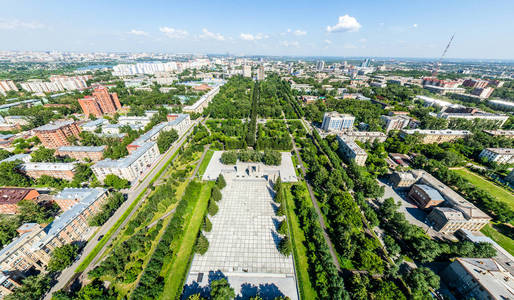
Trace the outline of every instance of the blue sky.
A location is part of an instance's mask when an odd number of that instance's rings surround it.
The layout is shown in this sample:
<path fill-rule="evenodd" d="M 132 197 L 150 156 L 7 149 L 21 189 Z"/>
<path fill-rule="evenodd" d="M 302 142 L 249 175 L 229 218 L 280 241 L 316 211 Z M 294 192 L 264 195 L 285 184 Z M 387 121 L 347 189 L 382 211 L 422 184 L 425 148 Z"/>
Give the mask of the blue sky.
<path fill-rule="evenodd" d="M 376 56 L 403 57 L 439 57 L 451 35 L 455 32 L 455 39 L 446 56 L 450 58 L 491 58 L 514 59 L 514 0 L 479 1 L 475 0 L 391 1 L 286 1 L 282 0 L 266 1 L 134 1 L 130 0 L 78 1 L 50 1 L 0 0 L 0 50 L 59 50 L 82 51 L 151 51 L 181 53 L 228 53 L 240 55 Z"/>

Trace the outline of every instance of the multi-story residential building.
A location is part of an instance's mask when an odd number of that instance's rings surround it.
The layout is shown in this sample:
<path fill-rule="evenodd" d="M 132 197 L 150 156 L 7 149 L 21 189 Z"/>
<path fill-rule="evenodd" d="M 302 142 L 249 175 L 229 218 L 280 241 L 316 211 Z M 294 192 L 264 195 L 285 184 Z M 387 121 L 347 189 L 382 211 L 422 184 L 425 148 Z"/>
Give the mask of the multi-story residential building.
<path fill-rule="evenodd" d="M 203 59 L 198 59 L 182 62 L 168 62 L 164 63 L 160 62 L 152 63 L 122 64 L 113 67 L 113 72 L 111 73 L 115 76 L 124 76 L 142 74 L 160 74 L 163 72 L 181 72 L 187 69 L 198 69 L 210 65 L 210 61 L 207 59 Z"/>
<path fill-rule="evenodd" d="M 480 158 L 484 158 L 491 162 L 495 162 L 498 164 L 514 164 L 514 148 L 485 148 L 487 149 L 483 149 L 479 155 Z"/>
<path fill-rule="evenodd" d="M 411 118 L 407 116 L 403 115 L 387 116 L 383 115 L 382 117 L 381 115 L 381 119 L 384 123 L 384 129 L 388 132 L 392 130 L 400 130 L 405 128 L 408 127 L 411 121 Z"/>
<path fill-rule="evenodd" d="M 323 71 L 325 67 L 325 62 L 323 60 L 319 60 L 318 62 L 317 60 L 316 66 L 316 70 L 319 71 Z"/>
<path fill-rule="evenodd" d="M 482 99 L 486 99 L 490 97 L 494 91 L 494 88 L 488 87 L 484 88 L 476 88 L 471 91 L 471 94 L 477 96 Z"/>
<path fill-rule="evenodd" d="M 25 163 L 20 166 L 20 170 L 28 176 L 36 179 L 41 177 L 41 176 L 45 175 L 57 178 L 61 178 L 67 180 L 73 180 L 74 174 L 75 163 L 57 163 L 35 162 L 28 162 L 30 163 Z"/>
<path fill-rule="evenodd" d="M 147 116 L 120 116 L 118 119 L 118 124 L 123 126 L 124 125 L 138 125 L 144 127 L 151 122 L 151 118 Z"/>
<path fill-rule="evenodd" d="M 66 120 L 47 124 L 34 129 L 35 134 L 40 140 L 43 145 L 48 148 L 56 149 L 62 146 L 66 146 L 71 145 L 70 138 L 76 137 L 80 134 L 80 129 L 75 121 L 71 120 Z"/>
<path fill-rule="evenodd" d="M 465 88 L 459 88 L 460 82 L 458 81 L 454 81 L 442 80 L 435 78 L 429 77 L 425 77 L 427 78 L 423 78 L 422 82 L 423 88 L 424 88 L 431 91 L 435 93 L 443 94 L 443 95 L 447 93 L 461 93 L 465 92 Z"/>
<path fill-rule="evenodd" d="M 142 175 L 144 171 L 148 169 L 159 156 L 159 151 L 156 142 L 145 142 L 134 150 L 126 157 L 116 160 L 106 159 L 98 162 L 91 167 L 98 180 L 102 182 L 108 174 L 112 174 L 125 179 L 131 182 L 135 182 Z"/>
<path fill-rule="evenodd" d="M 60 193 L 67 194 L 73 194 L 80 201 L 67 210 L 44 228 L 35 223 L 27 223 L 22 225 L 18 230 L 20 236 L 4 247 L 0 252 L 0 269 L 13 272 L 25 272 L 32 268 L 44 272 L 50 260 L 52 251 L 60 246 L 74 242 L 87 240 L 89 228 L 88 223 L 88 219 L 99 211 L 107 195 L 107 190 L 100 188 L 93 189 L 65 189 Z M 59 198 L 61 194 L 59 194 L 55 197 Z"/>
<path fill-rule="evenodd" d="M 373 143 L 376 141 L 381 142 L 385 142 L 386 138 L 387 140 L 387 135 L 382 132 L 360 131 L 347 131 L 349 132 L 345 132 L 341 135 L 343 135 L 350 141 L 358 141 L 364 143 L 368 142 Z"/>
<path fill-rule="evenodd" d="M 509 119 L 509 116 L 501 114 L 497 114 L 491 113 L 481 112 L 475 109 L 472 109 L 472 112 L 466 113 L 460 113 L 446 112 L 449 110 L 446 110 L 438 114 L 438 117 L 449 120 L 456 119 L 462 119 L 471 120 L 478 119 L 496 121 L 498 128 L 502 127 L 505 122 Z"/>
<path fill-rule="evenodd" d="M 203 109 L 207 107 L 214 97 L 215 96 L 219 93 L 220 89 L 220 87 L 224 84 L 220 84 L 215 86 L 214 86 L 210 91 L 205 94 L 197 101 L 192 105 L 183 107 L 183 112 L 192 113 L 199 113 L 203 112 Z"/>
<path fill-rule="evenodd" d="M 416 203 L 418 207 L 424 209 L 441 204 L 444 200 L 440 193 L 435 189 L 430 186 L 423 184 L 414 184 L 408 194 L 409 197 Z"/>
<path fill-rule="evenodd" d="M 489 82 L 485 80 L 481 80 L 473 79 L 469 78 L 471 79 L 466 79 L 462 84 L 462 86 L 473 88 L 486 88 L 489 83 Z"/>
<path fill-rule="evenodd" d="M 483 132 L 488 134 L 492 136 L 501 136 L 509 138 L 514 138 L 514 130 L 483 130 Z"/>
<path fill-rule="evenodd" d="M 22 286 L 19 283 L 13 279 L 11 275 L 7 272 L 1 272 L 0 275 L 0 299 L 2 299 L 6 296 L 13 293 L 15 289 L 16 289 Z"/>
<path fill-rule="evenodd" d="M 252 73 L 251 66 L 246 64 L 242 66 L 242 69 L 243 77 L 246 77 L 251 78 L 252 77 Z"/>
<path fill-rule="evenodd" d="M 78 76 L 71 77 L 55 75 L 50 77 L 49 83 L 39 79 L 34 79 L 26 81 L 28 82 L 21 83 L 21 88 L 29 92 L 40 93 L 47 93 L 63 91 L 68 90 L 75 90 L 87 88 L 87 84 L 86 81 L 92 77 L 90 75 Z"/>
<path fill-rule="evenodd" d="M 337 139 L 339 143 L 339 148 L 348 160 L 355 160 L 355 163 L 360 166 L 364 166 L 368 155 L 365 150 L 360 147 L 352 140 L 343 135 L 337 135 Z"/>
<path fill-rule="evenodd" d="M 332 112 L 325 112 L 322 123 L 321 128 L 326 131 L 349 131 L 353 130 L 354 120 L 355 122 L 355 117 L 351 115 L 347 114 L 342 114 L 334 111 Z"/>
<path fill-rule="evenodd" d="M 420 95 L 416 96 L 416 99 L 421 101 L 426 107 L 437 107 L 441 108 L 452 107 L 464 107 L 464 106 L 445 101 L 438 99 L 432 98 L 425 96 Z"/>
<path fill-rule="evenodd" d="M 487 100 L 489 101 L 487 102 L 492 106 L 502 110 L 509 111 L 514 111 L 514 102 L 504 100 L 496 99 Z"/>
<path fill-rule="evenodd" d="M 80 127 L 82 131 L 93 132 L 98 128 L 101 126 L 103 126 L 105 124 L 109 124 L 108 120 L 101 118 L 97 118 L 99 119 L 89 121 L 80 125 Z"/>
<path fill-rule="evenodd" d="M 37 201 L 39 195 L 38 191 L 34 189 L 24 188 L 2 187 L 4 188 L 0 188 L 0 214 L 14 214 L 18 213 L 18 203 L 23 200 L 28 200 Z"/>
<path fill-rule="evenodd" d="M 58 204 L 62 211 L 66 211 L 70 209 L 77 204 L 84 200 L 85 198 L 90 196 L 92 189 L 76 188 L 65 188 L 58 194 L 53 198 L 53 201 Z M 106 197 L 107 195 L 106 193 L 102 193 L 102 189 L 98 189 L 101 195 L 100 197 Z"/>
<path fill-rule="evenodd" d="M 107 146 L 62 146 L 57 149 L 56 155 L 63 156 L 67 156 L 74 159 L 81 161 L 85 161 L 87 159 L 95 162 L 101 160 L 103 157 L 103 153 Z"/>
<path fill-rule="evenodd" d="M 22 153 L 20 154 L 16 154 L 8 157 L 1 161 L 0 160 L 0 164 L 4 162 L 9 162 L 18 160 L 22 162 L 30 162 L 31 160 L 31 155 L 26 153 Z"/>
<path fill-rule="evenodd" d="M 418 180 L 417 176 L 410 172 L 393 172 L 390 176 L 389 180 L 395 188 L 407 188 L 412 186 Z"/>
<path fill-rule="evenodd" d="M 12 91 L 18 91 L 18 89 L 12 80 L 0 80 L 0 94 L 5 95 L 3 96 L 7 95 L 7 92 Z"/>
<path fill-rule="evenodd" d="M 458 299 L 486 299 L 497 300 L 514 299 L 514 277 L 494 259 L 490 258 L 457 258 L 447 267 L 442 271 L 441 276 L 447 285 L 455 294 Z"/>
<path fill-rule="evenodd" d="M 257 80 L 260 81 L 264 80 L 265 79 L 265 75 L 264 66 L 261 65 L 257 70 Z"/>
<path fill-rule="evenodd" d="M 5 116 L 4 119 L 6 123 L 11 124 L 19 125 L 20 126 L 24 126 L 29 124 L 29 121 L 27 117 L 25 116 Z"/>
<path fill-rule="evenodd" d="M 469 131 L 465 130 L 426 130 L 414 129 L 408 130 L 402 129 L 399 135 L 404 138 L 408 135 L 412 135 L 417 134 L 421 136 L 421 141 L 423 144 L 438 143 L 449 142 L 458 139 L 464 138 L 473 134 Z"/>
<path fill-rule="evenodd" d="M 93 115 L 99 117 L 105 114 L 113 114 L 121 108 L 121 105 L 118 98 L 117 93 L 109 93 L 107 87 L 100 86 L 95 88 L 91 96 L 87 96 L 83 98 L 78 100 L 79 103 L 83 111 L 86 116 Z"/>

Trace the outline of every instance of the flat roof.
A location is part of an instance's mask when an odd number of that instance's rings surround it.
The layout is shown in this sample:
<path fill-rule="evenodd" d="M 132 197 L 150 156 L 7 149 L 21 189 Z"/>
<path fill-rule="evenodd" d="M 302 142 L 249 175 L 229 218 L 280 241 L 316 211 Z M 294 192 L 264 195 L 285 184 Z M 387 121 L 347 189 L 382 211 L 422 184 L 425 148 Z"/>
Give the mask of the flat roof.
<path fill-rule="evenodd" d="M 72 120 L 67 120 L 63 121 L 59 121 L 51 123 L 46 124 L 42 126 L 35 128 L 34 130 L 38 131 L 42 131 L 55 130 L 60 128 L 74 123 L 76 121 Z"/>
<path fill-rule="evenodd" d="M 22 164 L 22 170 L 29 171 L 52 171 L 50 170 L 57 171 L 71 171 L 75 168 L 75 163 L 56 163 L 34 162 L 29 162 L 31 163 L 26 163 Z"/>
<path fill-rule="evenodd" d="M 15 204 L 24 199 L 29 193 L 30 192 L 34 190 L 35 189 L 23 188 L 11 188 L 5 187 L 7 188 L 0 188 L 0 205 L 11 204 Z"/>
<path fill-rule="evenodd" d="M 433 200 L 444 200 L 444 199 L 440 193 L 435 189 L 428 185 L 422 184 L 416 184 L 415 186 L 419 187 L 421 189 Z"/>
<path fill-rule="evenodd" d="M 101 146 L 62 146 L 58 148 L 58 151 L 61 152 L 103 152 L 104 150 L 107 146 L 103 145 Z"/>
<path fill-rule="evenodd" d="M 93 167 L 102 168 L 125 168 L 129 166 L 133 163 L 139 158 L 148 150 L 153 147 L 157 143 L 153 142 L 147 142 L 142 144 L 135 150 L 132 153 L 125 157 L 117 160 L 107 159 L 102 160 L 93 165 Z"/>
<path fill-rule="evenodd" d="M 494 259 L 488 258 L 456 258 L 456 260 L 466 271 L 470 275 L 481 285 L 484 290 L 485 290 L 496 299 L 514 299 L 514 277 L 502 267 Z"/>

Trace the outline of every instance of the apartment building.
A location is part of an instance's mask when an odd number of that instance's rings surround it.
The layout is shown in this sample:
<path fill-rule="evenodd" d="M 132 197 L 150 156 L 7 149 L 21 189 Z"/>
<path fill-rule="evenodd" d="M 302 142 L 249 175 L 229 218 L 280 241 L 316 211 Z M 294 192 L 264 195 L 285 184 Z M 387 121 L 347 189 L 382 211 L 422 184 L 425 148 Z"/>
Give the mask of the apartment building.
<path fill-rule="evenodd" d="M 39 194 L 36 189 L 22 188 L 6 187 L 2 187 L 0 190 L 0 214 L 18 214 L 18 203 L 23 200 L 28 200 L 37 201 Z"/>
<path fill-rule="evenodd" d="M 432 77 L 426 77 L 422 79 L 422 84 L 424 89 L 430 90 L 432 92 L 440 94 L 453 93 L 461 93 L 465 92 L 465 88 L 459 88 L 460 82 L 458 81 L 442 80 Z"/>
<path fill-rule="evenodd" d="M 105 159 L 94 164 L 91 168 L 99 181 L 103 182 L 106 176 L 110 174 L 114 174 L 131 182 L 133 182 L 140 178 L 144 171 L 148 169 L 159 156 L 159 151 L 156 142 L 147 142 L 140 145 L 127 156 L 117 160 Z"/>
<path fill-rule="evenodd" d="M 514 138 L 514 130 L 483 130 L 483 132 L 491 136 L 500 136 L 510 138 Z"/>
<path fill-rule="evenodd" d="M 417 134 L 421 136 L 421 141 L 423 144 L 438 143 L 448 142 L 463 138 L 464 138 L 473 134 L 469 131 L 465 130 L 430 130 L 412 129 L 408 130 L 402 129 L 399 135 L 404 138 L 408 135 L 412 135 Z"/>
<path fill-rule="evenodd" d="M 99 119 L 89 121 L 85 123 L 80 124 L 80 128 L 82 131 L 93 132 L 98 128 L 101 126 L 103 126 L 105 124 L 109 124 L 109 121 L 105 119 L 101 118 L 97 118 Z"/>
<path fill-rule="evenodd" d="M 62 146 L 66 146 L 71 145 L 70 138 L 74 137 L 78 137 L 80 130 L 77 124 L 74 120 L 66 120 L 47 124 L 34 129 L 35 134 L 40 140 L 43 145 L 47 148 L 56 149 Z"/>
<path fill-rule="evenodd" d="M 91 195 L 93 189 L 77 188 L 65 188 L 58 194 L 52 200 L 57 203 L 63 212 L 68 210 L 75 206 L 76 204 L 80 203 L 85 199 Z M 101 192 L 99 197 L 104 197 L 100 201 L 107 197 L 107 193 L 102 193 L 102 189 L 96 189 Z"/>
<path fill-rule="evenodd" d="M 353 130 L 353 126 L 355 121 L 355 117 L 351 115 L 347 114 L 342 114 L 335 111 L 331 112 L 325 112 L 322 123 L 321 128 L 326 131 L 349 131 Z"/>
<path fill-rule="evenodd" d="M 20 166 L 20 171 L 24 172 L 28 176 L 34 178 L 39 178 L 44 175 L 67 180 L 73 180 L 74 174 L 75 163 L 57 163 L 35 162 L 28 162 L 30 163 L 25 163 Z"/>
<path fill-rule="evenodd" d="M 18 89 L 15 84 L 12 80 L 0 80 L 0 94 L 3 94 L 1 95 L 6 96 L 8 91 L 18 91 Z"/>
<path fill-rule="evenodd" d="M 480 158 L 484 158 L 491 162 L 495 162 L 498 164 L 514 164 L 514 148 L 485 148 L 487 149 L 483 149 L 479 155 Z"/>
<path fill-rule="evenodd" d="M 387 135 L 382 132 L 360 131 L 349 131 L 342 134 L 350 141 L 358 141 L 364 143 L 368 142 L 373 143 L 376 141 L 381 142 L 385 142 L 386 138 L 387 140 Z"/>
<path fill-rule="evenodd" d="M 205 94 L 197 101 L 192 105 L 183 107 L 183 112 L 192 113 L 200 113 L 204 111 L 202 110 L 208 106 L 208 105 L 219 92 L 220 88 L 223 84 L 223 83 L 215 86 L 208 92 Z"/>
<path fill-rule="evenodd" d="M 449 120 L 456 119 L 460 119 L 473 120 L 478 119 L 495 121 L 498 127 L 502 127 L 505 122 L 509 119 L 508 115 L 481 112 L 474 109 L 468 113 L 454 113 L 445 111 L 438 114 L 438 117 Z"/>
<path fill-rule="evenodd" d="M 120 108 L 121 110 L 121 105 L 118 98 L 117 93 L 109 93 L 107 88 L 102 86 L 97 86 L 94 90 L 91 96 L 86 96 L 78 101 L 83 111 L 86 116 L 93 115 L 96 117 L 100 117 L 105 114 L 112 114 L 116 113 Z"/>
<path fill-rule="evenodd" d="M 457 299 L 486 299 L 497 300 L 514 299 L 514 277 L 494 259 L 490 258 L 456 258 L 451 264 L 442 271 L 441 276 L 449 288 L 454 292 Z"/>
<path fill-rule="evenodd" d="M 63 156 L 67 156 L 74 159 L 81 161 L 89 160 L 95 162 L 101 160 L 103 157 L 103 153 L 107 146 L 104 145 L 100 146 L 63 146 L 58 148 L 55 155 Z"/>
<path fill-rule="evenodd" d="M 469 78 L 471 79 L 466 79 L 462 84 L 462 86 L 473 88 L 486 88 L 489 83 L 489 82 L 485 80 L 481 80 L 475 79 Z"/>
<path fill-rule="evenodd" d="M 246 64 L 242 66 L 242 71 L 243 77 L 251 78 L 252 77 L 252 73 L 251 66 Z"/>
<path fill-rule="evenodd" d="M 494 107 L 505 111 L 514 111 L 514 102 L 510 101 L 503 100 L 497 99 L 490 99 L 492 100 L 488 100 L 488 104 L 489 104 Z"/>
<path fill-rule="evenodd" d="M 78 203 L 74 205 L 56 218 L 44 228 L 35 223 L 27 223 L 22 225 L 18 230 L 21 235 L 4 247 L 0 252 L 0 269 L 5 271 L 16 272 L 25 272 L 33 268 L 43 273 L 51 258 L 51 253 L 54 249 L 66 244 L 78 241 L 83 241 L 87 239 L 89 230 L 88 219 L 99 211 L 102 204 L 107 196 L 107 190 L 101 188 L 89 189 L 65 189 L 55 197 L 59 198 L 61 194 L 73 194 L 79 199 Z"/>
<path fill-rule="evenodd" d="M 490 87 L 487 87 L 483 88 L 476 88 L 471 91 L 471 94 L 475 96 L 477 96 L 482 99 L 486 99 L 490 97 L 494 91 L 494 88 Z"/>
<path fill-rule="evenodd" d="M 408 127 L 411 120 L 411 118 L 407 116 L 403 115 L 391 116 L 386 116 L 384 115 L 379 118 L 384 122 L 384 129 L 388 132 L 392 130 L 400 130 L 405 128 Z"/>
<path fill-rule="evenodd" d="M 2 299 L 6 296 L 12 293 L 15 289 L 20 287 L 21 286 L 18 282 L 13 279 L 11 275 L 7 272 L 0 272 L 0 299 Z"/>
<path fill-rule="evenodd" d="M 29 92 L 38 93 L 49 93 L 62 91 L 69 90 L 75 90 L 84 89 L 88 87 L 86 81 L 93 77 L 89 76 L 91 75 L 75 76 L 71 77 L 67 76 L 62 76 L 56 75 L 50 77 L 50 81 L 48 82 L 38 79 L 32 79 L 25 82 L 21 84 L 22 89 Z"/>
<path fill-rule="evenodd" d="M 360 166 L 364 166 L 368 155 L 365 150 L 358 146 L 354 141 L 343 135 L 337 135 L 337 139 L 339 143 L 339 150 L 343 153 L 347 160 L 355 160 L 355 163 Z"/>

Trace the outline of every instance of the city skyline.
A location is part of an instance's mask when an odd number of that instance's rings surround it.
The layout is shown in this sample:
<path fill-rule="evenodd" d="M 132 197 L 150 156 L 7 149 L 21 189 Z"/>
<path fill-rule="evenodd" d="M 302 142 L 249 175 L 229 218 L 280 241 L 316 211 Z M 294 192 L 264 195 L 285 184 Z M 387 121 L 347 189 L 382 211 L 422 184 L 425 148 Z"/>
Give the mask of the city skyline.
<path fill-rule="evenodd" d="M 450 58 L 513 59 L 510 49 L 514 46 L 512 30 L 514 22 L 509 14 L 514 8 L 514 3 L 507 1 L 497 1 L 493 3 L 455 1 L 450 3 L 439 1 L 428 3 L 413 3 L 406 1 L 398 1 L 392 4 L 373 1 L 362 3 L 342 3 L 331 1 L 316 5 L 307 1 L 288 3 L 267 2 L 238 4 L 230 0 L 219 3 L 202 2 L 194 7 L 188 4 L 156 2 L 150 5 L 128 1 L 78 3 L 65 6 L 56 0 L 42 3 L 29 1 L 21 3 L 7 3 L 0 15 L 0 35 L 3 41 L 1 50 L 67 51 L 144 52 L 197 53 L 229 53 L 239 55 L 306 56 L 342 56 L 402 57 L 430 58 L 440 56 L 451 35 L 455 33 L 455 39 L 446 56 Z"/>

